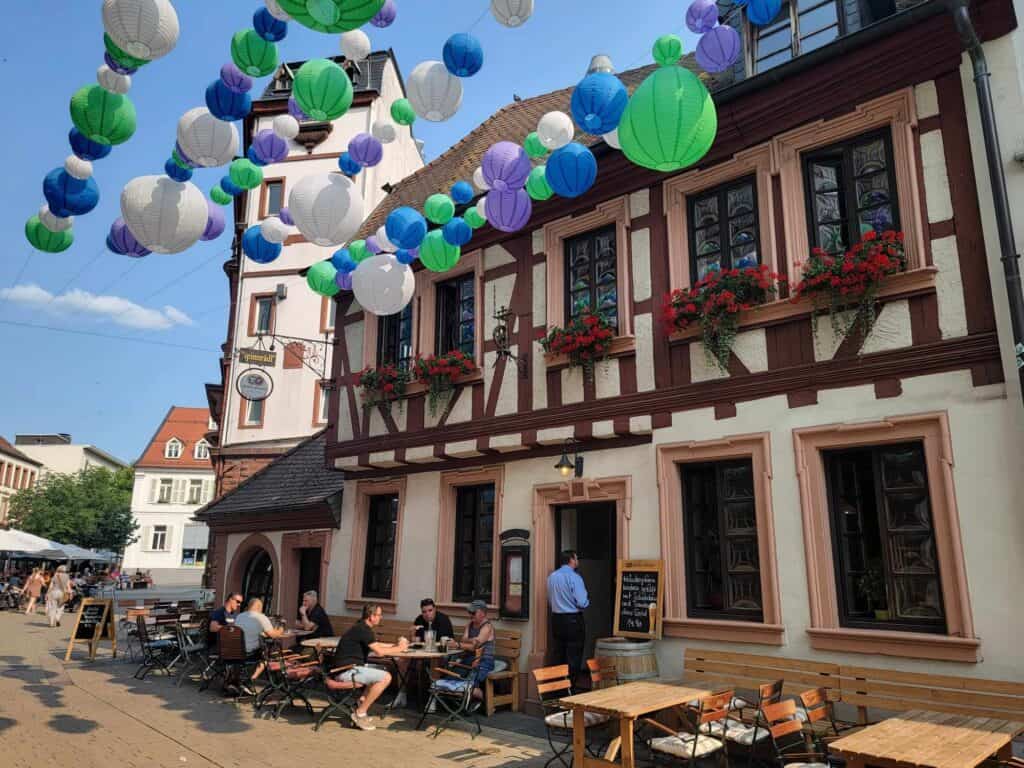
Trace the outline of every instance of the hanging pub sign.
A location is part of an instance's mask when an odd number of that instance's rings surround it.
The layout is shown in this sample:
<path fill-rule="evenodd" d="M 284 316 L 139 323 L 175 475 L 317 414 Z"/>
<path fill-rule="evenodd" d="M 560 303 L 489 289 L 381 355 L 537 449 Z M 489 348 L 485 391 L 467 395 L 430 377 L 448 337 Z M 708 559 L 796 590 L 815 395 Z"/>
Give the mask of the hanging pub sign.
<path fill-rule="evenodd" d="M 250 368 L 241 372 L 236 381 L 236 389 L 243 398 L 250 401 L 262 401 L 268 398 L 273 390 L 273 381 L 267 372 L 256 368 Z"/>
<path fill-rule="evenodd" d="M 618 562 L 613 635 L 620 637 L 639 639 L 659 639 L 661 635 L 661 621 L 664 587 L 663 560 L 620 560 Z"/>
<path fill-rule="evenodd" d="M 240 364 L 247 365 L 254 365 L 268 367 L 275 367 L 276 363 L 276 352 L 269 350 L 250 348 L 238 349 L 238 360 Z"/>

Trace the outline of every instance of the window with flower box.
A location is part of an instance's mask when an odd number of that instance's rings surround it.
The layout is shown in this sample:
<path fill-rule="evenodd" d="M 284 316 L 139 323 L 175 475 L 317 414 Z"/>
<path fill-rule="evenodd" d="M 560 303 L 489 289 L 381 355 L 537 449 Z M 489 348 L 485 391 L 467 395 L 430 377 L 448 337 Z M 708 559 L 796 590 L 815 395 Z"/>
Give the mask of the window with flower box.
<path fill-rule="evenodd" d="M 436 290 L 436 329 L 435 354 L 442 355 L 457 350 L 462 352 L 471 358 L 475 358 L 476 335 L 475 318 L 476 314 L 475 273 L 470 272 L 438 284 Z"/>
<path fill-rule="evenodd" d="M 567 239 L 565 243 L 565 300 L 566 324 L 570 323 L 584 315 L 591 313 L 604 318 L 614 330 L 618 330 L 617 240 L 616 225 L 611 225 Z"/>
<path fill-rule="evenodd" d="M 412 301 L 398 313 L 378 318 L 377 351 L 377 366 L 392 364 L 403 370 L 408 370 L 413 354 L 412 329 Z"/>
<path fill-rule="evenodd" d="M 688 197 L 688 212 L 691 284 L 695 285 L 710 272 L 734 268 L 755 267 L 760 264 L 758 206 L 755 176 L 749 176 Z"/>

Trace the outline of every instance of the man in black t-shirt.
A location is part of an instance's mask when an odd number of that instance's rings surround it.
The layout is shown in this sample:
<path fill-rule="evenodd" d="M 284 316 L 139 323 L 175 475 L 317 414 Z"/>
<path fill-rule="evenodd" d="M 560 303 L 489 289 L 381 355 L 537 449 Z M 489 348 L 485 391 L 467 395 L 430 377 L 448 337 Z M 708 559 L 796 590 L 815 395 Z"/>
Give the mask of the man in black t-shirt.
<path fill-rule="evenodd" d="M 298 625 L 304 630 L 313 630 L 312 634 L 308 636 L 308 639 L 333 636 L 334 632 L 327 614 L 323 607 L 318 602 L 318 595 L 316 591 L 311 590 L 304 593 L 299 611 Z"/>
<path fill-rule="evenodd" d="M 445 614 L 437 609 L 433 599 L 426 598 L 421 601 L 421 614 L 414 619 L 413 632 L 416 638 L 421 641 L 424 639 L 424 630 L 431 629 L 435 634 L 435 641 L 439 642 L 442 637 L 456 638 L 450 618 Z"/>
<path fill-rule="evenodd" d="M 217 644 L 217 635 L 224 626 L 233 623 L 237 615 L 243 599 L 241 593 L 230 593 L 222 606 L 215 609 L 210 613 L 207 640 L 208 645 L 212 651 L 216 650 Z"/>
<path fill-rule="evenodd" d="M 375 730 L 367 715 L 368 709 L 389 686 L 392 678 L 390 673 L 383 669 L 367 664 L 367 659 L 371 652 L 380 655 L 403 650 L 409 645 L 405 638 L 400 638 L 397 644 L 382 643 L 377 640 L 374 628 L 380 624 L 383 613 L 380 605 L 371 603 L 363 606 L 361 618 L 340 639 L 333 658 L 335 667 L 352 666 L 336 675 L 339 680 L 350 681 L 365 686 L 366 690 L 355 713 L 353 723 L 362 730 Z"/>

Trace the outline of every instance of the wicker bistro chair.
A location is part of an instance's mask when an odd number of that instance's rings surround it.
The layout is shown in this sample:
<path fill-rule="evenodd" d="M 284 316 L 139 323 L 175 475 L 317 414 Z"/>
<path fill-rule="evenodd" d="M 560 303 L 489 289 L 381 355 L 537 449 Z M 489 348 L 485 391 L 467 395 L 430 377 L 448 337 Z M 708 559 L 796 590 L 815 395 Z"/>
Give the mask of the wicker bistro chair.
<path fill-rule="evenodd" d="M 642 718 L 641 723 L 662 734 L 647 741 L 653 759 L 663 758 L 693 762 L 713 755 L 727 766 L 728 762 L 728 741 L 726 735 L 731 703 L 735 691 L 727 690 L 698 699 L 695 706 L 691 705 L 676 709 L 681 715 L 683 729 L 678 732 L 659 722 L 648 718 Z"/>
<path fill-rule="evenodd" d="M 178 655 L 174 662 L 182 661 L 182 666 L 175 687 L 180 687 L 183 681 L 193 672 L 197 672 L 201 675 L 209 663 L 206 639 L 206 633 L 208 625 L 208 619 L 199 622 L 199 629 L 194 633 L 186 629 L 186 624 L 195 617 L 183 616 L 177 625 L 177 635 Z"/>
<path fill-rule="evenodd" d="M 428 716 L 436 714 L 439 718 L 431 737 L 436 738 L 448 727 L 458 722 L 470 722 L 470 717 L 475 728 L 471 735 L 473 739 L 482 732 L 478 714 L 482 703 L 472 697 L 473 687 L 471 678 L 481 659 L 481 653 L 479 649 L 471 666 L 449 660 L 447 667 L 439 666 L 432 667 L 428 701 L 415 730 L 422 727 Z"/>
<path fill-rule="evenodd" d="M 138 616 L 136 620 L 137 636 L 141 651 L 142 662 L 133 676 L 141 681 L 151 670 L 160 669 L 167 675 L 171 675 L 171 665 L 178 652 L 176 641 L 166 637 L 155 637 L 151 635 L 150 629 L 145 616 Z"/>
<path fill-rule="evenodd" d="M 558 701 L 573 694 L 568 664 L 535 669 L 531 672 L 536 682 L 540 701 L 545 713 L 544 720 L 546 728 L 546 733 L 553 755 L 545 764 L 545 768 L 557 761 L 567 768 L 571 768 L 573 757 L 573 711 L 560 708 Z M 584 716 L 588 739 L 587 746 L 592 755 L 597 756 L 592 750 L 589 736 L 592 730 L 604 726 L 608 721 L 607 716 L 587 711 Z M 568 754 L 568 762 L 564 755 Z"/>
<path fill-rule="evenodd" d="M 314 731 L 318 731 L 323 723 L 332 716 L 339 714 L 352 723 L 358 703 L 358 699 L 364 687 L 354 679 L 355 664 L 324 670 L 323 681 L 328 702 L 320 714 L 314 726 Z"/>
<path fill-rule="evenodd" d="M 586 665 L 590 674 L 592 689 L 596 690 L 602 688 L 615 686 L 619 684 L 616 666 L 612 660 L 605 658 L 593 658 L 586 661 Z"/>
<path fill-rule="evenodd" d="M 276 699 L 277 705 L 273 713 L 274 720 L 278 719 L 282 711 L 297 700 L 301 701 L 310 715 L 314 715 L 314 710 L 306 694 L 306 688 L 319 677 L 320 665 L 319 661 L 284 649 L 279 641 L 272 639 L 263 639 L 262 644 L 268 684 L 260 691 L 255 700 L 255 708 L 258 712 L 265 704 Z"/>
<path fill-rule="evenodd" d="M 788 768 L 828 768 L 829 764 L 825 755 L 817 752 L 808 752 L 803 730 L 803 723 L 797 716 L 797 706 L 795 700 L 788 700 L 764 706 L 761 711 L 769 732 L 777 766 Z"/>

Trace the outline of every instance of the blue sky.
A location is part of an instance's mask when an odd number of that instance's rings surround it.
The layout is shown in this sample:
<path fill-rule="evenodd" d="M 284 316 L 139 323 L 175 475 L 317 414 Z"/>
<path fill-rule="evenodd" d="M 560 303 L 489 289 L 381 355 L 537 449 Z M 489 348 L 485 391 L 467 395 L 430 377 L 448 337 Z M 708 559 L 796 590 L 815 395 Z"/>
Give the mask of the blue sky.
<path fill-rule="evenodd" d="M 203 102 L 203 93 L 228 57 L 232 33 L 248 27 L 260 0 L 174 0 L 183 30 L 176 50 L 135 74 L 130 95 L 139 114 L 136 136 L 94 166 L 102 200 L 93 213 L 75 220 L 75 244 L 62 254 L 34 253 L 23 237 L 24 222 L 44 202 L 40 185 L 45 175 L 68 156 L 68 99 L 76 89 L 93 82 L 103 53 L 100 0 L 52 0 L 48 3 L 10 3 L 0 57 L 12 104 L 1 129 L 7 180 L 0 190 L 0 224 L 7 244 L 0 258 L 0 290 L 17 288 L 21 301 L 0 301 L 0 345 L 5 363 L 0 369 L 0 434 L 12 440 L 16 432 L 70 432 L 77 442 L 92 443 L 128 461 L 137 458 L 170 404 L 205 406 L 204 382 L 219 380 L 217 361 L 225 333 L 228 298 L 222 266 L 230 245 L 228 234 L 177 255 L 155 255 L 136 261 L 107 252 L 103 243 L 110 224 L 119 214 L 119 190 L 135 176 L 160 172 L 173 146 L 178 117 Z M 487 0 L 398 0 L 399 18 L 389 29 L 366 28 L 376 49 L 393 47 L 404 75 L 423 59 L 438 59 L 445 40 L 452 33 L 471 30 L 485 46 L 484 70 L 466 82 L 460 114 L 440 125 L 418 121 L 415 130 L 431 160 L 517 94 L 524 97 L 571 85 L 583 75 L 593 53 L 607 53 L 620 70 L 650 62 L 650 45 L 661 33 L 682 32 L 686 1 L 650 0 L 629 5 L 617 0 L 537 0 L 534 18 L 518 29 L 505 29 L 490 17 Z M 291 22 L 288 37 L 278 45 L 282 59 L 295 60 L 339 53 L 337 36 L 318 34 Z M 206 192 L 222 176 L 223 169 L 198 171 L 192 179 Z M 30 328 L 24 323 L 73 330 L 75 334 Z M 696 41 L 686 33 L 687 50 Z"/>

